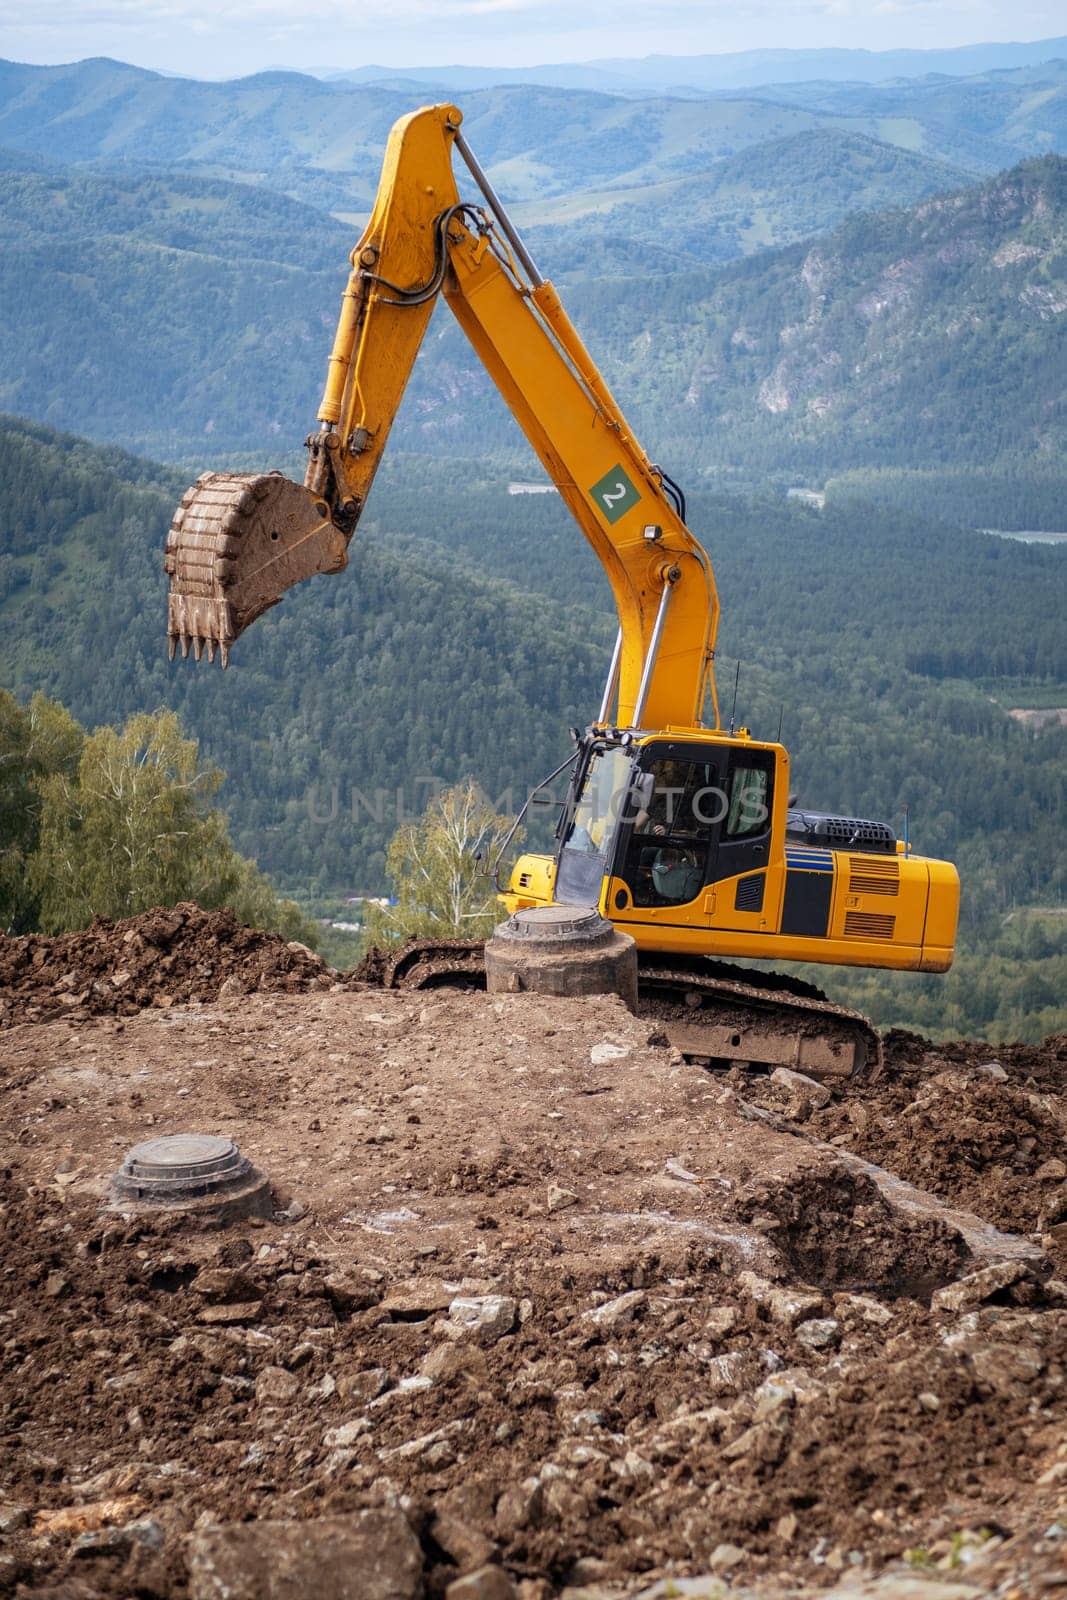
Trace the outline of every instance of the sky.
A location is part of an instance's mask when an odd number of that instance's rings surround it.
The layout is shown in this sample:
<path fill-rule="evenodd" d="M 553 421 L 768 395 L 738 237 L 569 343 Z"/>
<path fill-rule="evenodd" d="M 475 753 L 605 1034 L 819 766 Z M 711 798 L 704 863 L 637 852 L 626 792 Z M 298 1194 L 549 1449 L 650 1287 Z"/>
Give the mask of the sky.
<path fill-rule="evenodd" d="M 1028 41 L 1062 34 L 1067 28 L 1066 0 L 789 0 L 358 0 L 315 0 L 314 6 L 287 0 L 0 0 L 0 57 L 51 64 L 104 54 L 148 68 L 207 78 L 229 77 L 285 65 L 296 70 L 346 69 L 372 63 L 393 66 L 472 65 L 523 66 L 617 56 L 712 54 L 765 47 L 934 48 L 989 41 Z"/>

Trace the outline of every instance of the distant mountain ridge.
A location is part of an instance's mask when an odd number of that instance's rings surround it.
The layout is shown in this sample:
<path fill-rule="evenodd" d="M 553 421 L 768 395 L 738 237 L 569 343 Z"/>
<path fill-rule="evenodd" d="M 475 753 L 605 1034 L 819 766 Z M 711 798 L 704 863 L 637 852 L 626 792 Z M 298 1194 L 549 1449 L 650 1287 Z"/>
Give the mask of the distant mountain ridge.
<path fill-rule="evenodd" d="M 897 78 L 915 78 L 933 74 L 966 76 L 1067 58 L 1067 35 L 1026 43 L 984 43 L 940 49 L 905 49 L 878 51 L 859 49 L 766 49 L 687 56 L 653 55 L 641 58 L 605 58 L 576 63 L 542 64 L 530 67 L 479 67 L 460 65 L 417 67 L 367 65 L 350 69 L 316 68 L 317 77 L 360 83 L 408 82 L 467 89 L 522 83 L 638 95 L 663 92 L 709 92 L 817 80 L 877 83 Z"/>
<path fill-rule="evenodd" d="M 919 86 L 808 85 L 713 95 L 695 100 L 656 94 L 636 101 L 589 90 L 520 85 L 463 92 L 464 130 L 508 203 L 602 188 L 624 189 L 682 178 L 762 143 L 821 128 L 871 137 L 918 156 L 983 176 L 1028 155 L 1067 149 L 1067 65 L 1066 61 Z M 0 61 L 0 145 L 70 163 L 125 162 L 184 167 L 208 176 L 260 183 L 335 212 L 364 213 L 372 200 L 386 134 L 396 118 L 433 93 L 406 87 L 330 82 L 292 73 L 267 73 L 225 84 L 167 78 L 103 59 L 59 67 L 27 67 Z"/>

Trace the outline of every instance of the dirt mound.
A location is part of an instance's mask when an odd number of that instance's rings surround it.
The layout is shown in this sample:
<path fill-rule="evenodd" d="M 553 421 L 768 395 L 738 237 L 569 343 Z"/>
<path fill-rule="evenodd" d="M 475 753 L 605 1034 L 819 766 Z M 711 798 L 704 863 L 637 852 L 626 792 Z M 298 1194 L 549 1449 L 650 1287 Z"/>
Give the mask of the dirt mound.
<path fill-rule="evenodd" d="M 40 935 L 0 938 L 0 1027 L 20 1022 L 100 1014 L 132 1015 L 140 1009 L 216 999 L 225 984 L 231 993 L 271 990 L 298 991 L 329 986 L 334 977 L 320 957 L 302 945 L 240 924 L 230 911 L 205 912 L 190 902 L 114 922 L 99 917 L 85 930 L 50 938 Z"/>
<path fill-rule="evenodd" d="M 1067 1177 L 1067 1113 L 1063 1096 L 1067 1087 L 1067 1039 L 1049 1039 L 1044 1047 L 961 1044 L 937 1047 L 911 1036 L 888 1036 L 887 1067 L 881 1080 L 813 1112 L 807 1125 L 822 1139 L 836 1143 L 955 1203 L 981 1214 L 998 1226 L 1029 1233 L 1055 1220 L 1055 1194 Z"/>

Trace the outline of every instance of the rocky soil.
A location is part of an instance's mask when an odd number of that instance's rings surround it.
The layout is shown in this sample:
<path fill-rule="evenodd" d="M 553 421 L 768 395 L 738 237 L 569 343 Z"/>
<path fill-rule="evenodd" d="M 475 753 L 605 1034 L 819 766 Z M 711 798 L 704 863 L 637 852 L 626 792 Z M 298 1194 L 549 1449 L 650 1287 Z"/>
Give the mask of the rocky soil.
<path fill-rule="evenodd" d="M 400 994 L 341 982 L 309 953 L 185 907 L 59 940 L 0 940 L 0 1594 L 207 1600 L 357 1595 L 362 1600 L 599 1600 L 603 1596 L 860 1594 L 942 1600 L 1067 1594 L 1067 1093 L 1067 1040 L 1034 1047 L 947 1046 L 891 1035 L 878 1083 L 836 1092 L 791 1075 L 714 1074 L 689 1063 L 614 1000 L 548 1001 L 528 995 Z M 274 1217 L 221 1229 L 174 1215 L 126 1216 L 109 1208 L 109 1178 L 132 1143 L 179 1130 L 229 1134 L 274 1183 Z"/>

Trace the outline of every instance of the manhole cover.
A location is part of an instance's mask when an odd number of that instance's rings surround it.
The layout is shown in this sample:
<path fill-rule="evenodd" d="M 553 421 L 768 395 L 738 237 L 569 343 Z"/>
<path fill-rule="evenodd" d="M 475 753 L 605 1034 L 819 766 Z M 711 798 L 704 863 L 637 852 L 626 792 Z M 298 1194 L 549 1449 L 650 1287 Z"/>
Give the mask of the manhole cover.
<path fill-rule="evenodd" d="M 161 1207 L 216 1212 L 227 1221 L 253 1215 L 270 1216 L 271 1210 L 268 1181 L 240 1151 L 232 1139 L 224 1136 L 184 1133 L 150 1139 L 130 1148 L 112 1182 L 113 1203 L 123 1210 Z"/>

